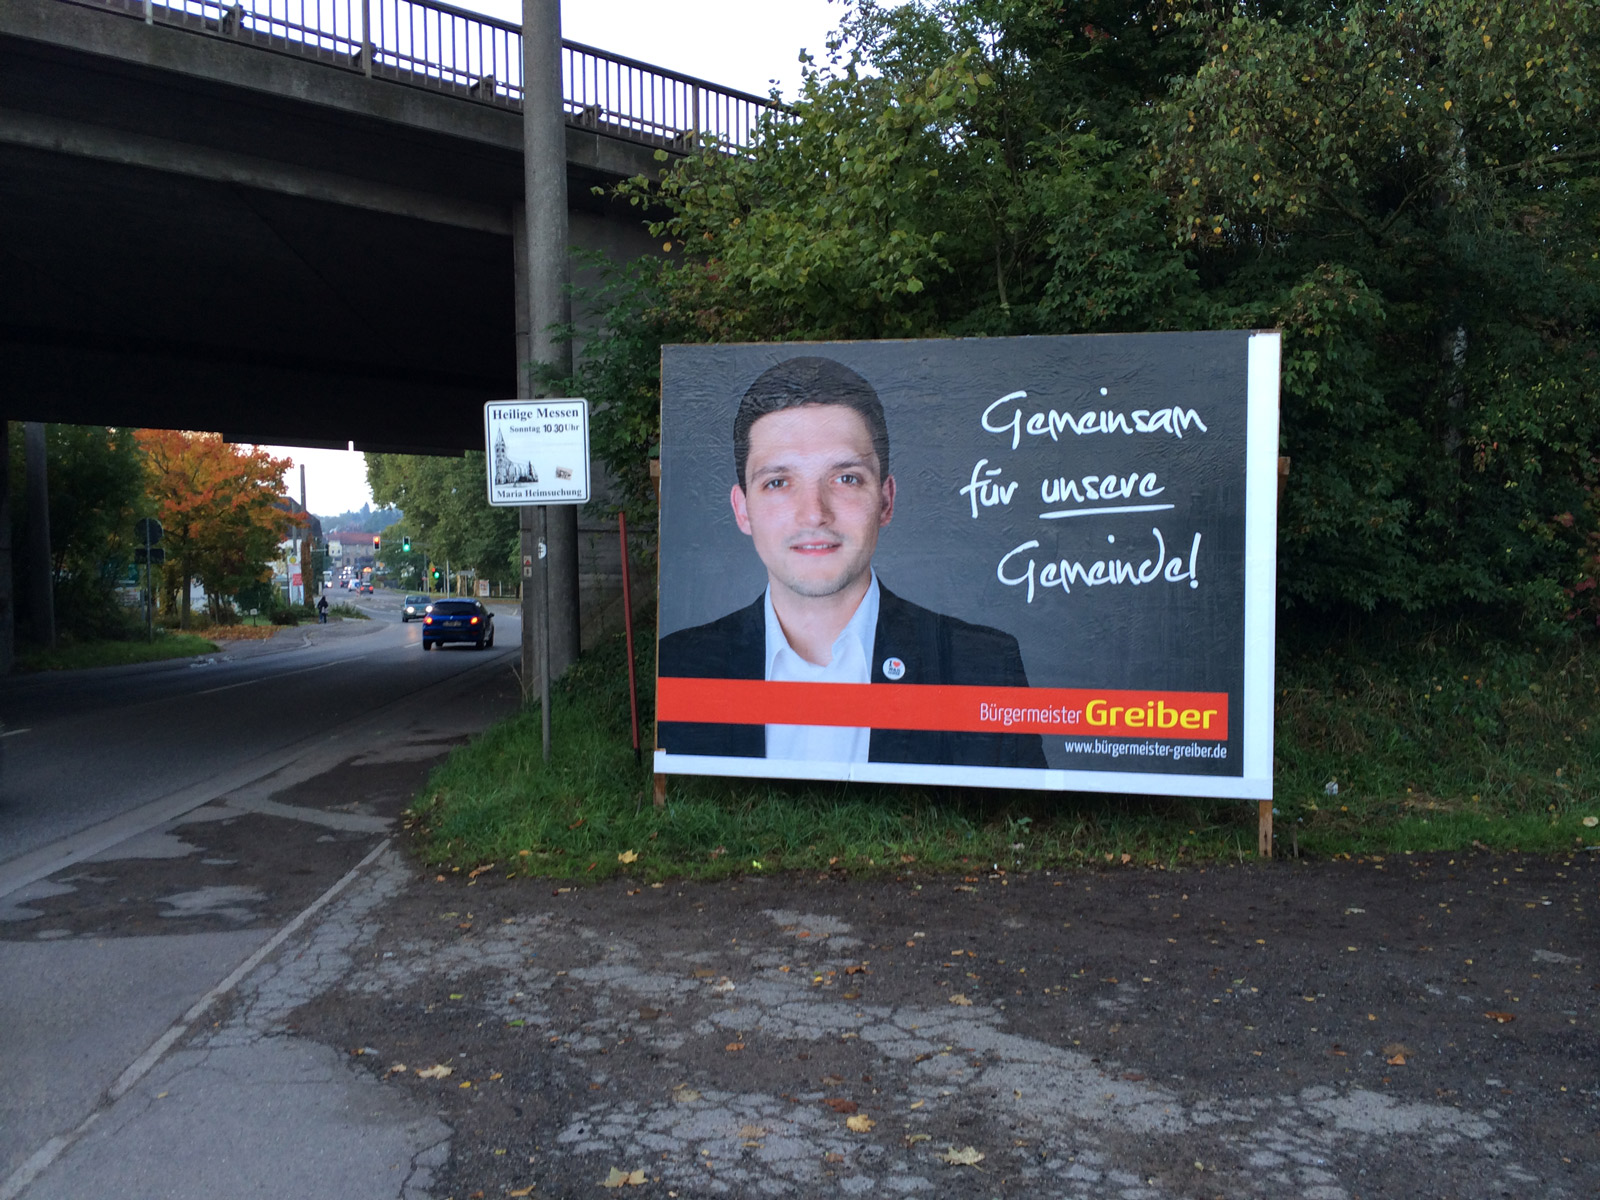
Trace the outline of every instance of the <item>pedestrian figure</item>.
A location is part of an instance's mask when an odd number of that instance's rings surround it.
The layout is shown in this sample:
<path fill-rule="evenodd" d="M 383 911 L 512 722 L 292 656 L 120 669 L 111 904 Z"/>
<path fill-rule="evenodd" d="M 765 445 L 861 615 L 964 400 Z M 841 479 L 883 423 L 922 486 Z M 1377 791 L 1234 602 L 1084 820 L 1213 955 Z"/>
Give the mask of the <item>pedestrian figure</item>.
<path fill-rule="evenodd" d="M 323 624 L 327 623 L 328 602 L 325 594 L 319 597 L 317 607 L 319 623 Z"/>

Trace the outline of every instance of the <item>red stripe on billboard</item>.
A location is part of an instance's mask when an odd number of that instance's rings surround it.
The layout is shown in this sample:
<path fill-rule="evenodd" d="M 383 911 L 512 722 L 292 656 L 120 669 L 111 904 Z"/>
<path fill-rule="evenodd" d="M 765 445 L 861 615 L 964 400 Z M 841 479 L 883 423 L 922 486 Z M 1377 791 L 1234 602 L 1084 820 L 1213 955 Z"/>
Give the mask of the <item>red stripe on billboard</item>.
<path fill-rule="evenodd" d="M 815 725 L 960 732 L 1039 733 L 1222 741 L 1228 738 L 1228 694 L 1213 693 L 893 684 L 841 684 L 662 677 L 657 682 L 657 716 L 660 721 L 697 723 Z"/>

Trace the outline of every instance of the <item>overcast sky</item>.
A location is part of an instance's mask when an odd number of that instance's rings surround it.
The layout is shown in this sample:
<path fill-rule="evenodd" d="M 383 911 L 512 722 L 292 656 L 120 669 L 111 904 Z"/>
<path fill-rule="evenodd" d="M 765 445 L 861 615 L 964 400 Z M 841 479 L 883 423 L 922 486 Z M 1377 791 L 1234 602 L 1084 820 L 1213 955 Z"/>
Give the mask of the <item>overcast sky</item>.
<path fill-rule="evenodd" d="M 821 57 L 827 33 L 837 27 L 843 10 L 838 0 L 782 0 L 753 3 L 749 0 L 562 0 L 563 36 L 572 40 L 763 96 L 775 80 L 787 97 L 796 94 L 800 79 L 799 53 L 804 48 Z M 335 515 L 373 501 L 367 486 L 363 456 L 358 453 L 267 446 L 275 456 L 292 458 L 296 464 L 285 478 L 288 494 L 299 499 L 299 463 L 306 466 L 308 507 L 314 514 Z M 521 0 L 454 0 L 458 6 L 520 23 Z"/>

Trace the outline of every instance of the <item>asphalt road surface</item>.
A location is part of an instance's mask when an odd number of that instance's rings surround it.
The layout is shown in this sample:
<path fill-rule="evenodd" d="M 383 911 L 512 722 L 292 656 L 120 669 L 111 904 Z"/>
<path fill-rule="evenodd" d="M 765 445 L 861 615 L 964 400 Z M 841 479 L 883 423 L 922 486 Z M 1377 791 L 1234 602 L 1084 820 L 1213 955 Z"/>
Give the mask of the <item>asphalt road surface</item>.
<path fill-rule="evenodd" d="M 9 1081 L 0 1094 L 0 1196 L 20 1166 L 90 1115 L 109 1087 L 179 1017 L 387 836 L 434 761 L 517 704 L 514 661 L 521 627 L 512 610 L 497 615 L 496 648 L 481 652 L 465 646 L 422 653 L 420 623 L 401 623 L 397 592 L 354 600 L 372 618 L 287 629 L 269 641 L 226 643 L 216 656 L 131 667 L 7 678 L 0 701 L 6 743 L 0 786 L 0 1057 Z"/>
<path fill-rule="evenodd" d="M 210 786 L 222 774 L 233 780 L 269 760 L 348 735 L 351 722 L 367 721 L 366 737 L 388 736 L 387 713 L 408 721 L 420 702 L 456 702 L 464 674 L 479 679 L 509 670 L 520 636 L 520 623 L 510 610 L 496 617 L 496 648 L 480 653 L 466 647 L 448 647 L 444 653 L 422 654 L 420 624 L 399 622 L 399 593 L 379 593 L 358 602 L 374 619 L 302 626 L 263 642 L 223 643 L 220 654 L 132 667 L 9 678 L 0 701 L 0 719 L 6 725 L 6 767 L 0 789 L 0 863 L 7 863 L 140 807 Z"/>

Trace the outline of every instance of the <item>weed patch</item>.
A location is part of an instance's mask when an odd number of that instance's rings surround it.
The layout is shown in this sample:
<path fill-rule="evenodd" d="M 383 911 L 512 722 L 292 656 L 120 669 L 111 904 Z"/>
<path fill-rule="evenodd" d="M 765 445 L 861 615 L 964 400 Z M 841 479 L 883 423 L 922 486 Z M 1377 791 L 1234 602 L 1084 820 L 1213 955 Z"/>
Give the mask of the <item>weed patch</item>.
<path fill-rule="evenodd" d="M 409 817 L 424 858 L 449 870 L 492 869 L 557 878 L 711 878 L 786 870 L 987 874 L 1087 865 L 1175 865 L 1245 859 L 1255 855 L 1256 806 L 1228 801 L 1090 794 L 672 777 L 663 809 L 652 805 L 650 753 L 637 765 L 629 745 L 625 650 L 620 637 L 588 654 L 552 692 L 553 759 L 543 762 L 538 709 L 528 708 L 457 751 L 436 770 Z M 1286 654 L 1280 664 L 1277 763 L 1279 853 L 1321 856 L 1490 847 L 1554 853 L 1583 838 L 1582 816 L 1598 813 L 1595 720 L 1600 674 L 1593 648 L 1577 642 L 1561 649 L 1497 655 L 1480 647 L 1454 645 L 1364 657 L 1349 646 L 1324 646 Z M 648 693 L 655 649 L 647 636 L 639 638 L 637 669 Z M 652 715 L 645 695 L 642 727 L 648 748 Z"/>
<path fill-rule="evenodd" d="M 54 649 L 19 647 L 16 666 L 23 671 L 69 670 L 124 665 L 214 653 L 219 649 L 214 642 L 195 635 L 158 632 L 154 641 L 84 641 L 60 644 Z"/>

